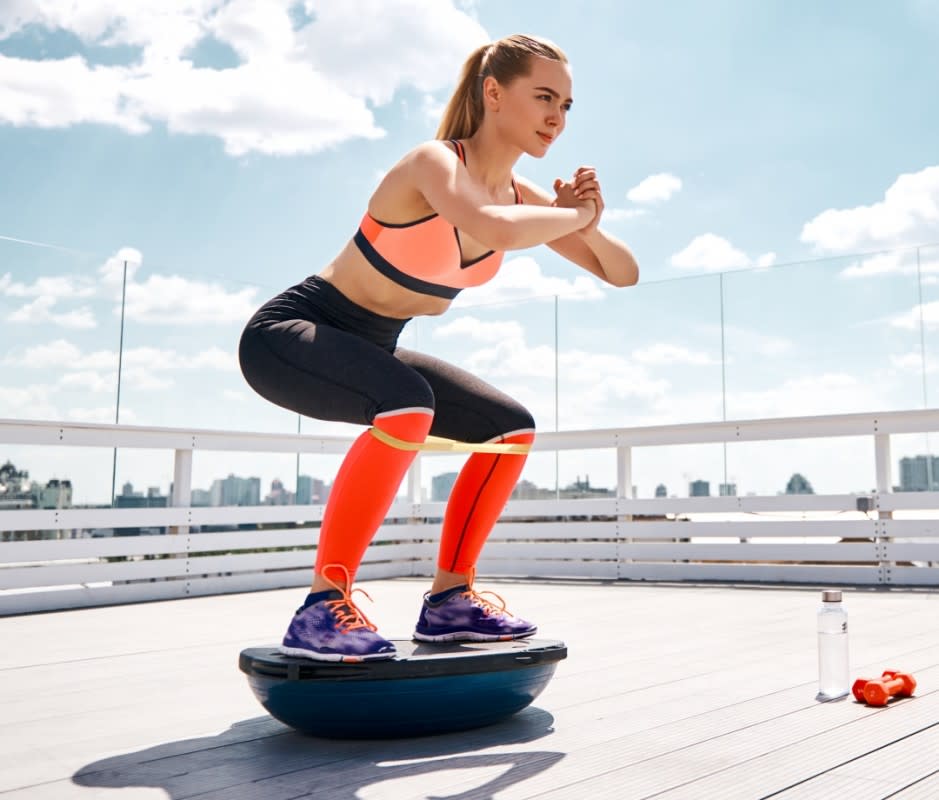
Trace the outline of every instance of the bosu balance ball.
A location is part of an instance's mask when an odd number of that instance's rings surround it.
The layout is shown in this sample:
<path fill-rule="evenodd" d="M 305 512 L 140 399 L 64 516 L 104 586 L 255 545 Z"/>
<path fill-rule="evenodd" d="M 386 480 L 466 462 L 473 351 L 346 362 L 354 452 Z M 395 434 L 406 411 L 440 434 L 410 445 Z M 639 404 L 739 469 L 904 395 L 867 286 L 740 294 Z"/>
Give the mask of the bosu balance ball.
<path fill-rule="evenodd" d="M 395 659 L 354 663 L 323 662 L 283 655 L 273 646 L 247 648 L 240 653 L 239 665 L 260 703 L 273 717 L 304 733 L 331 738 L 388 738 L 414 736 L 468 729 L 492 724 L 525 708 L 540 694 L 555 672 L 557 662 L 567 657 L 567 648 L 561 641 L 525 639 L 499 642 L 424 643 L 408 640 L 393 640 L 398 654 Z"/>

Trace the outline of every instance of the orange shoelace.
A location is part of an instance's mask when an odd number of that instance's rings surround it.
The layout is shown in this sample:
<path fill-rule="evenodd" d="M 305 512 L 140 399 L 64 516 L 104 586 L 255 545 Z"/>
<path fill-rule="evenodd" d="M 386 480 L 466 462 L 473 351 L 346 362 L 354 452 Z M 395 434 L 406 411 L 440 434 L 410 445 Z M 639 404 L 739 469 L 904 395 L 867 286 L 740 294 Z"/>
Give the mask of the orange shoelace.
<path fill-rule="evenodd" d="M 337 631 L 343 634 L 364 628 L 374 632 L 378 629 L 358 607 L 352 599 L 352 593 L 361 592 L 369 601 L 373 602 L 369 594 L 360 588 L 350 590 L 351 579 L 347 568 L 340 564 L 331 564 L 324 566 L 321 574 L 324 579 L 331 584 L 334 588 L 342 593 L 342 597 L 325 602 L 336 620 L 335 625 Z M 345 578 L 345 588 L 328 577 L 327 571 L 334 568 L 343 571 Z"/>
<path fill-rule="evenodd" d="M 482 592 L 476 592 L 473 586 L 475 579 L 475 567 L 470 569 L 467 575 L 467 587 L 466 591 L 460 593 L 462 597 L 466 598 L 475 605 L 483 610 L 487 616 L 493 616 L 506 615 L 512 617 L 516 616 L 507 610 L 505 600 L 498 594 L 489 590 L 485 590 Z M 483 595 L 490 595 L 497 601 L 498 605 L 494 602 L 486 599 Z"/>

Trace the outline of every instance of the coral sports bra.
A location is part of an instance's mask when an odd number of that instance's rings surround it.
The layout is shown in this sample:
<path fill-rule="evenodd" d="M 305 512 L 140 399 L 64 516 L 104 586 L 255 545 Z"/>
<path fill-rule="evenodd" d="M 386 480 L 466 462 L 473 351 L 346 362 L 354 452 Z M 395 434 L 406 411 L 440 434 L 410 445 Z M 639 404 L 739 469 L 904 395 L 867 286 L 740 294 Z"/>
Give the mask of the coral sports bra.
<path fill-rule="evenodd" d="M 354 237 L 354 241 L 368 261 L 382 274 L 396 283 L 415 292 L 449 299 L 453 299 L 464 288 L 481 285 L 492 279 L 499 270 L 503 256 L 502 251 L 490 251 L 470 261 L 463 260 L 459 231 L 442 217 L 435 213 L 412 222 L 395 224 L 381 222 L 366 212 Z M 449 140 L 461 161 L 466 164 L 465 150 L 459 140 Z M 519 190 L 513 178 L 512 184 L 517 204 L 522 202 Z"/>

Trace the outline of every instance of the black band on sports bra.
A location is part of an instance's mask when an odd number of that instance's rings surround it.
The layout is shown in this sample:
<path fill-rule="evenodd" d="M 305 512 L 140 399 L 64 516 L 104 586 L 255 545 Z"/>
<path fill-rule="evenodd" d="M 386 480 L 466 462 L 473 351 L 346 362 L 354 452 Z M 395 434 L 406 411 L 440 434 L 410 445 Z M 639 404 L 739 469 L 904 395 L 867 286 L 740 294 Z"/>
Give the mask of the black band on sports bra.
<path fill-rule="evenodd" d="M 354 242 L 373 267 L 392 281 L 413 291 L 443 298 L 452 299 L 458 295 L 461 289 L 441 285 L 425 281 L 407 274 L 396 268 L 379 253 L 359 228 L 354 237 Z"/>

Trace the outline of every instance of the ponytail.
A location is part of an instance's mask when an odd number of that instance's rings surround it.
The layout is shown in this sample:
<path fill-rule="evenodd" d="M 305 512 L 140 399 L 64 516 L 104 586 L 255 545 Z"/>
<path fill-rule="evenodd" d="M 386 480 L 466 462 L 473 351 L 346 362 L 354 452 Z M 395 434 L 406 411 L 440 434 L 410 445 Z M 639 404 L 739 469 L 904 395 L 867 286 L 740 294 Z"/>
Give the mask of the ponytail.
<path fill-rule="evenodd" d="M 478 48 L 470 54 L 463 66 L 458 84 L 447 105 L 436 136 L 440 140 L 470 138 L 482 124 L 484 113 L 482 98 L 482 80 L 491 74 L 501 85 L 507 85 L 518 77 L 530 74 L 530 59 L 535 56 L 568 63 L 568 59 L 558 46 L 548 40 L 526 35 L 516 34 Z"/>
<path fill-rule="evenodd" d="M 481 79 L 485 57 L 491 49 L 491 45 L 483 45 L 475 50 L 464 63 L 458 85 L 450 99 L 435 137 L 441 140 L 469 138 L 476 131 L 482 122 L 483 108 L 481 93 Z"/>

